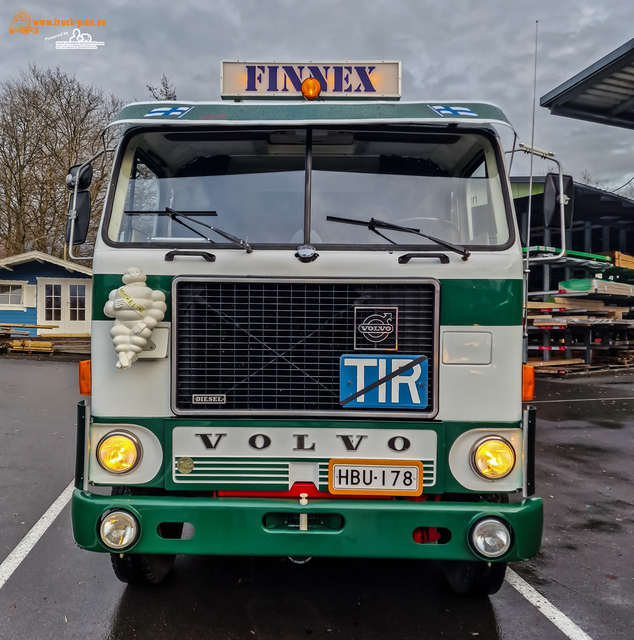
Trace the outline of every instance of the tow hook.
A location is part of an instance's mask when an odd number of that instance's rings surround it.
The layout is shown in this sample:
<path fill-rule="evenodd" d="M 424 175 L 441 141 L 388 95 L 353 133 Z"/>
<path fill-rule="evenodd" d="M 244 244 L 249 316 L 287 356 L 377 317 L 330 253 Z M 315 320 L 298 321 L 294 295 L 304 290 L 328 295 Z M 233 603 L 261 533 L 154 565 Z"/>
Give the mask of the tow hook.
<path fill-rule="evenodd" d="M 308 513 L 300 513 L 299 518 L 299 531 L 308 531 Z M 299 501 L 300 505 L 304 506 L 308 504 L 308 494 L 301 492 Z"/>

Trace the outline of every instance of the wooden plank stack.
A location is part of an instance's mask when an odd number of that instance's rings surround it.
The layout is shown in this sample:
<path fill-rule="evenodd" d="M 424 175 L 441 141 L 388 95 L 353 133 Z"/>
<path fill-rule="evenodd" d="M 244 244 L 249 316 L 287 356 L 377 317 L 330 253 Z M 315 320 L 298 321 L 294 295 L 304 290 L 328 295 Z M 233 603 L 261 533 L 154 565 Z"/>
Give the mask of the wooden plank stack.
<path fill-rule="evenodd" d="M 611 258 L 613 263 L 615 267 L 626 268 L 634 270 L 634 257 L 625 254 L 618 251 L 614 251 L 607 254 L 606 255 Z"/>
<path fill-rule="evenodd" d="M 13 340 L 8 343 L 8 353 L 17 352 L 33 354 L 36 353 L 43 353 L 52 355 L 54 351 L 54 346 L 53 342 L 35 340 L 25 339 L 21 339 L 17 340 Z"/>
<path fill-rule="evenodd" d="M 634 285 L 625 283 L 593 278 L 594 279 L 579 279 L 566 281 L 559 283 L 559 291 L 562 293 L 585 293 L 597 295 L 629 297 L 634 297 Z"/>

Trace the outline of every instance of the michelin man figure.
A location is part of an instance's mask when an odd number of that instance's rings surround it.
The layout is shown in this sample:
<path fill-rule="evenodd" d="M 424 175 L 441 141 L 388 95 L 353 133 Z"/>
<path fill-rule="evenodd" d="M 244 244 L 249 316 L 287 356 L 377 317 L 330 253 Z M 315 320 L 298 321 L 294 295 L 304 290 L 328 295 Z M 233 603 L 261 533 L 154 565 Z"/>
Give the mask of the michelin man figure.
<path fill-rule="evenodd" d="M 163 318 L 166 311 L 165 295 L 161 291 L 153 290 L 145 285 L 146 275 L 138 268 L 132 267 L 127 269 L 122 279 L 124 286 L 110 292 L 109 299 L 104 308 L 105 315 L 115 319 L 114 324 L 110 332 L 118 356 L 117 369 L 128 369 L 137 358 L 139 354 L 146 345 L 152 334 L 153 330 Z"/>

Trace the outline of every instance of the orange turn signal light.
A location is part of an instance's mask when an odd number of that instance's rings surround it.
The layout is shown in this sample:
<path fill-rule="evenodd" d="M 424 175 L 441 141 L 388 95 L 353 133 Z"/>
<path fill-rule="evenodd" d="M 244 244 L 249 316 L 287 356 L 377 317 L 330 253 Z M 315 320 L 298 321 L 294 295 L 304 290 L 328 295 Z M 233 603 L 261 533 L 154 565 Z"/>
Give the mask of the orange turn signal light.
<path fill-rule="evenodd" d="M 522 401 L 526 402 L 534 400 L 535 384 L 535 372 L 534 367 L 527 365 L 523 365 L 522 370 Z"/>
<path fill-rule="evenodd" d="M 79 362 L 79 389 L 80 395 L 87 396 L 91 396 L 91 361 L 89 360 Z"/>
<path fill-rule="evenodd" d="M 314 100 L 320 96 L 321 90 L 321 86 L 319 81 L 314 78 L 306 78 L 302 83 L 301 87 L 302 95 L 308 100 Z"/>

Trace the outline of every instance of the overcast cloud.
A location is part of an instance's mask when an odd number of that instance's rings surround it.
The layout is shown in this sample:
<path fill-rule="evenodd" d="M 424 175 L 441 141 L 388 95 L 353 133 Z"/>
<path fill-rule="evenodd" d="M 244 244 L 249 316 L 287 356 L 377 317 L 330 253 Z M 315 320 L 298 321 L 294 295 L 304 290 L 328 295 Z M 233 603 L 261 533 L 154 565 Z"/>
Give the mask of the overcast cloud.
<path fill-rule="evenodd" d="M 537 99 L 634 36 L 634 7 L 632 0 L 588 1 L 556 0 L 454 0 L 450 2 L 419 0 L 285 0 L 175 1 L 157 0 L 95 2 L 74 0 L 46 2 L 0 0 L 0 60 L 0 82 L 11 78 L 30 63 L 58 67 L 129 101 L 150 99 L 145 84 L 157 84 L 164 72 L 175 86 L 180 100 L 218 100 L 220 59 L 308 61 L 355 60 L 401 60 L 403 68 L 402 99 L 407 101 L 476 100 L 493 102 L 504 110 L 524 142 L 530 142 L 531 126 L 535 22 L 539 20 Z M 535 145 L 555 152 L 567 171 L 577 179 L 585 169 L 608 190 L 620 186 L 634 174 L 634 131 L 552 116 L 537 104 Z M 105 45 L 95 50 L 56 50 L 55 39 L 45 40 L 72 27 L 42 27 L 37 35 L 10 34 L 7 30 L 15 12 L 22 7 L 35 19 L 81 19 L 106 20 L 106 26 L 81 29 Z M 526 172 L 524 160 L 515 164 L 513 174 Z M 547 168 L 536 163 L 536 174 Z"/>

